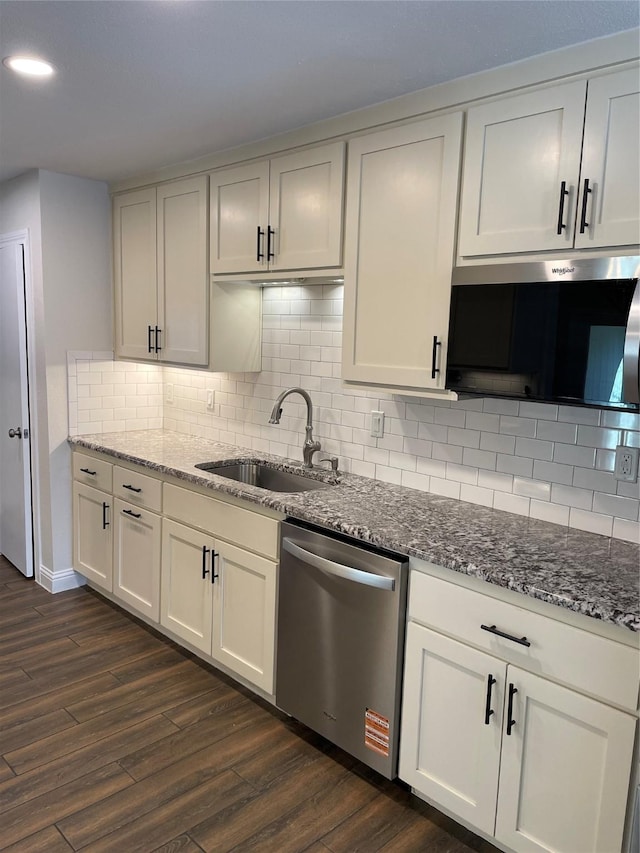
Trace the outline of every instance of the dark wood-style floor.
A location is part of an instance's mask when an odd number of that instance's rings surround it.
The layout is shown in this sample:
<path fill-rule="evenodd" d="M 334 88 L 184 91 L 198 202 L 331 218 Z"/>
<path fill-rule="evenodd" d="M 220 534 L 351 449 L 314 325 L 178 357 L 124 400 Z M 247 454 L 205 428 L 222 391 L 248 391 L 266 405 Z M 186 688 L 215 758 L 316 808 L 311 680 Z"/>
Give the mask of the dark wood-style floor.
<path fill-rule="evenodd" d="M 84 588 L 52 596 L 20 574 L 0 556 L 0 850 L 34 853 L 80 850 L 131 853 L 138 851 L 208 852 L 241 851 L 332 853 L 418 853 L 465 853 L 495 849 L 416 799 L 401 784 L 388 782 L 219 673 Z"/>

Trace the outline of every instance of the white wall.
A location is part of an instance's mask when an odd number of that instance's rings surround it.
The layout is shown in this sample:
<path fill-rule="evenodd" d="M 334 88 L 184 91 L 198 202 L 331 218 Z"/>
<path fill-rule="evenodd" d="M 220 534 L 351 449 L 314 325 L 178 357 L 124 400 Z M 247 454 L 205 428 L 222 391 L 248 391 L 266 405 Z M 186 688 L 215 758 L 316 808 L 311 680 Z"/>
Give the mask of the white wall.
<path fill-rule="evenodd" d="M 112 348 L 112 314 L 110 236 L 111 208 L 107 185 L 98 181 L 40 171 L 40 188 L 45 335 L 51 515 L 54 534 L 51 570 L 53 574 L 70 571 L 72 564 L 71 458 L 68 443 L 67 350 L 108 350 Z"/>
<path fill-rule="evenodd" d="M 32 304 L 27 306 L 30 322 L 29 334 L 35 343 L 36 356 L 30 370 L 37 389 L 36 401 L 35 440 L 38 451 L 34 479 L 40 498 L 40 566 L 36 568 L 36 578 L 53 591 L 79 583 L 72 569 L 70 452 L 65 440 L 68 434 L 67 349 L 112 349 L 111 281 L 110 266 L 110 204 L 107 185 L 101 182 L 34 170 L 0 186 L 0 234 L 27 228 L 30 236 L 32 284 Z"/>

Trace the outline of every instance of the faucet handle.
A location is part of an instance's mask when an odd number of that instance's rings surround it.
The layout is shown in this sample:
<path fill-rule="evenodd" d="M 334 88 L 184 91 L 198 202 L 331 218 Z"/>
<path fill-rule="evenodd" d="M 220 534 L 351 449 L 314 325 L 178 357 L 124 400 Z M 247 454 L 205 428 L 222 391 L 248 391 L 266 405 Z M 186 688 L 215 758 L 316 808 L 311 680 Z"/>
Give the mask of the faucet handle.
<path fill-rule="evenodd" d="M 317 460 L 317 463 L 330 462 L 331 470 L 336 473 L 338 472 L 338 465 L 339 459 L 335 456 L 327 456 L 329 457 L 324 457 Z"/>

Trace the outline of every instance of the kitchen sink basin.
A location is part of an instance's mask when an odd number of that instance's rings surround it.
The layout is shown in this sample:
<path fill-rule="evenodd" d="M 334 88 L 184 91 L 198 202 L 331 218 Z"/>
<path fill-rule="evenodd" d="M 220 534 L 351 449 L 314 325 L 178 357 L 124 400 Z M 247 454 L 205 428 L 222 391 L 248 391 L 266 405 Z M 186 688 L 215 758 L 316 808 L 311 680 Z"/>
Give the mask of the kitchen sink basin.
<path fill-rule="evenodd" d="M 196 464 L 196 468 L 221 476 L 254 486 L 276 492 L 292 493 L 327 488 L 334 484 L 307 477 L 297 473 L 275 469 L 263 463 L 258 462 L 232 463 L 231 464 L 205 463 Z"/>

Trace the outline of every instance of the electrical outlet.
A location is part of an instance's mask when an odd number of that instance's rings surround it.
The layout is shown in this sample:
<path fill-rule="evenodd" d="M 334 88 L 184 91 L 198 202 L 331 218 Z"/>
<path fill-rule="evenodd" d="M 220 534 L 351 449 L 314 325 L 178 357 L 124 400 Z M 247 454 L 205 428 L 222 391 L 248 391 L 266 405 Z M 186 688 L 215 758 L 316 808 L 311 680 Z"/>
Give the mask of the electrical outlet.
<path fill-rule="evenodd" d="M 174 403 L 174 384 L 170 383 L 165 386 L 165 403 L 173 405 Z"/>
<path fill-rule="evenodd" d="M 209 411 L 214 411 L 214 391 L 211 389 L 207 389 L 207 394 L 206 409 Z"/>
<path fill-rule="evenodd" d="M 616 446 L 615 459 L 614 475 L 616 479 L 631 482 L 635 482 L 637 478 L 638 468 L 639 448 L 623 446 Z"/>
<path fill-rule="evenodd" d="M 381 438 L 384 436 L 384 412 L 380 411 L 371 411 L 371 423 L 370 434 L 372 437 Z"/>

